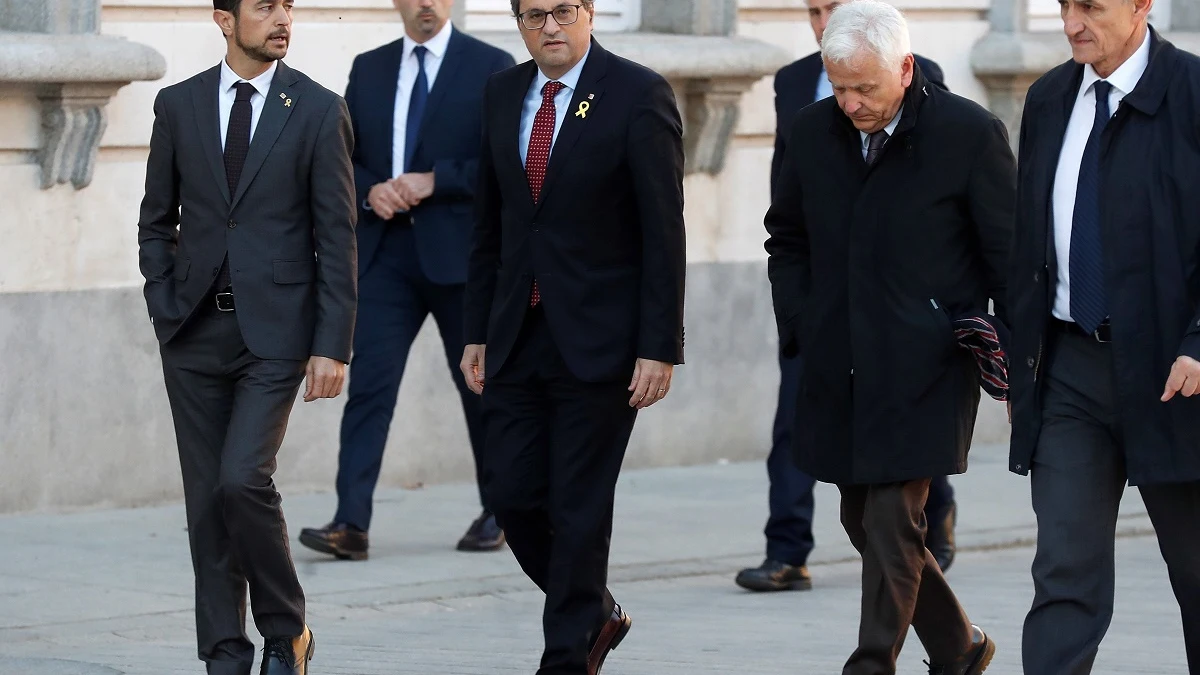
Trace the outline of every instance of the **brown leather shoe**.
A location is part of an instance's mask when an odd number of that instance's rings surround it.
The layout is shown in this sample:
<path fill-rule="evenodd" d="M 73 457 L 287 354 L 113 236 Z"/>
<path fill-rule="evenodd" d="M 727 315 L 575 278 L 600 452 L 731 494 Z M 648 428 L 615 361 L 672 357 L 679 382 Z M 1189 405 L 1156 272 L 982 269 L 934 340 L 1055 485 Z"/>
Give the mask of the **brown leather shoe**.
<path fill-rule="evenodd" d="M 310 629 L 305 625 L 304 632 L 299 636 L 291 639 L 283 638 L 268 638 L 265 642 L 263 659 L 260 670 L 260 675 L 308 675 L 307 666 L 312 657 L 315 650 L 315 640 Z"/>
<path fill-rule="evenodd" d="M 367 533 L 355 529 L 345 524 L 334 522 L 320 528 L 303 528 L 298 539 L 304 546 L 315 551 L 333 555 L 340 560 L 366 560 L 368 556 L 369 541 Z"/>
<path fill-rule="evenodd" d="M 615 606 L 612 614 L 601 630 L 589 654 L 588 661 L 588 675 L 598 675 L 606 657 L 610 651 L 615 650 L 630 630 L 632 621 L 619 605 Z"/>
<path fill-rule="evenodd" d="M 977 626 L 972 625 L 972 643 L 967 652 L 952 664 L 947 665 L 927 664 L 930 668 L 930 675 L 980 675 L 985 671 L 993 658 L 996 650 L 995 643 Z"/>
<path fill-rule="evenodd" d="M 810 590 L 812 586 L 812 579 L 805 565 L 795 566 L 782 562 L 766 559 L 760 567 L 743 569 L 735 578 L 735 583 L 742 588 L 753 591 L 765 592 L 791 590 Z"/>

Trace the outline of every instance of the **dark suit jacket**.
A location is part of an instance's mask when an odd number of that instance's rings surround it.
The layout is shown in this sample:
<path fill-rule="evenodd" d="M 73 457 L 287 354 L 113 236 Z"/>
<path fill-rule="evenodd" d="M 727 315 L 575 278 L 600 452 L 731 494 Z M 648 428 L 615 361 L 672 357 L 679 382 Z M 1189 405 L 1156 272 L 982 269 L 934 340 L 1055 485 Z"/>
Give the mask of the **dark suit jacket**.
<path fill-rule="evenodd" d="M 1160 400 L 1172 365 L 1180 354 L 1200 359 L 1200 196 L 1195 180 L 1200 174 L 1200 59 L 1152 33 L 1149 65 L 1136 88 L 1125 97 L 1101 137 L 1100 206 L 1106 285 L 1112 337 L 1112 362 L 1126 468 L 1130 482 L 1135 485 L 1200 480 L 1200 397 L 1177 396 L 1164 405 Z M 1013 422 L 1010 470 L 1027 473 L 1042 427 L 1042 393 L 1052 337 L 1047 331 L 1058 277 L 1052 214 L 1053 183 L 1066 130 L 1083 75 L 1083 66 L 1068 61 L 1045 74 L 1030 87 L 1023 115 L 1019 148 L 1019 190 L 1009 286 L 1012 336 L 1010 379 Z"/>
<path fill-rule="evenodd" d="M 802 109 L 792 124 L 775 199 L 766 217 L 768 268 L 783 353 L 805 355 L 793 442 L 801 470 L 824 482 L 870 484 L 923 478 L 964 472 L 980 395 L 975 364 L 969 351 L 957 347 L 951 319 L 988 308 L 989 299 L 996 302 L 996 315 L 1005 320 L 1005 276 L 1016 189 L 1015 164 L 1004 124 L 977 104 L 928 84 L 918 67 L 905 97 L 902 117 L 876 164 L 869 169 L 863 159 L 861 135 L 831 97 Z"/>
<path fill-rule="evenodd" d="M 435 172 L 435 193 L 415 207 L 409 216 L 397 214 L 394 223 L 411 218 L 420 266 L 427 279 L 440 284 L 464 284 L 473 218 L 471 207 L 476 186 L 482 125 L 482 104 L 484 85 L 492 73 L 515 65 L 511 56 L 506 52 L 454 29 L 426 106 L 412 162 L 412 172 Z M 355 57 L 346 92 L 356 140 L 353 158 L 358 209 L 359 275 L 366 272 L 388 224 L 364 206 L 370 187 L 392 177 L 394 113 L 400 64 L 403 53 L 403 38 Z"/>
<path fill-rule="evenodd" d="M 522 104 L 538 69 L 532 60 L 497 74 L 488 83 L 485 98 L 485 124 L 476 223 L 466 294 L 465 340 L 469 344 L 487 344 L 486 375 L 492 375 L 503 366 L 522 326 L 533 280 L 536 275 L 547 321 L 569 370 L 581 380 L 597 382 L 630 378 L 636 357 L 682 364 L 685 255 L 682 124 L 671 87 L 659 74 L 608 52 L 594 41 L 551 155 L 540 200 L 534 203 L 518 145 Z M 585 118 L 575 114 L 584 100 L 591 104 Z"/>
<path fill-rule="evenodd" d="M 778 71 L 774 79 L 776 122 L 775 150 L 772 161 L 770 184 L 772 197 L 775 193 L 791 121 L 801 109 L 815 102 L 818 82 L 823 66 L 820 52 L 816 52 L 785 66 Z M 914 55 L 917 64 L 929 84 L 948 91 L 944 83 L 944 75 L 938 64 L 922 56 Z"/>
<path fill-rule="evenodd" d="M 219 66 L 160 91 L 153 106 L 155 112 L 139 226 L 140 265 L 149 312 L 160 342 L 169 342 L 202 300 L 211 301 L 211 289 L 227 253 L 237 304 L 237 317 L 246 346 L 257 358 L 305 360 L 313 354 L 349 362 L 356 307 L 356 262 L 353 175 L 350 161 L 352 134 L 348 112 L 341 98 L 280 61 L 251 143 L 236 194 L 229 195 L 222 154 L 218 104 Z"/>

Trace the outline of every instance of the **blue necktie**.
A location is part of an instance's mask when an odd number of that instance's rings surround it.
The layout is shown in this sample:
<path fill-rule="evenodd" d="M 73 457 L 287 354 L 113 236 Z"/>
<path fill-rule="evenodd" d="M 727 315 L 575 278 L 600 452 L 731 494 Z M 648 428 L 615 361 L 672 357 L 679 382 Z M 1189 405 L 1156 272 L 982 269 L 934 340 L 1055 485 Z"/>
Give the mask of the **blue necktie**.
<path fill-rule="evenodd" d="M 1095 101 L 1095 118 L 1082 158 L 1073 217 L 1069 261 L 1070 295 L 1070 313 L 1075 322 L 1088 333 L 1094 332 L 1108 316 L 1104 278 L 1103 247 L 1101 237 L 1100 192 L 1100 137 L 1110 118 L 1109 96 L 1113 85 L 1100 79 L 1094 85 Z"/>
<path fill-rule="evenodd" d="M 424 59 L 428 49 L 423 46 L 416 46 L 413 51 L 418 61 L 418 74 L 411 94 L 406 123 L 405 154 L 403 172 L 410 172 L 413 153 L 417 144 L 417 139 L 429 92 L 429 87 L 424 65 Z"/>

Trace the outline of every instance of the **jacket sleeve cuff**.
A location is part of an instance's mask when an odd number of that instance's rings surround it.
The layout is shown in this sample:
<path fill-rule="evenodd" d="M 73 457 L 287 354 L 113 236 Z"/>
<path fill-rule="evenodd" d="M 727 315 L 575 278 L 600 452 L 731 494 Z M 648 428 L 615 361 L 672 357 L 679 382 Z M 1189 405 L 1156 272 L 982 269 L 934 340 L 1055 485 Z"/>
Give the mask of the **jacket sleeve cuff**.
<path fill-rule="evenodd" d="M 1190 357 L 1200 362 L 1200 332 L 1186 334 L 1182 341 L 1178 355 Z"/>

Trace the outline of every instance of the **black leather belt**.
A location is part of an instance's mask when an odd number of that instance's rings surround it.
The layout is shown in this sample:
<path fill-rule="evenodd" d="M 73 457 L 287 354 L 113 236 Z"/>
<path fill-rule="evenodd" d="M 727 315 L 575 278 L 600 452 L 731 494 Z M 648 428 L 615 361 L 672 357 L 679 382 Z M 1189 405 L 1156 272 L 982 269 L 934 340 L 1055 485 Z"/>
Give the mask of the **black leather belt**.
<path fill-rule="evenodd" d="M 1088 338 L 1100 343 L 1109 343 L 1112 341 L 1111 334 L 1111 325 L 1107 321 L 1100 325 L 1094 332 L 1090 333 L 1086 331 L 1075 322 L 1069 322 L 1060 320 L 1056 318 L 1051 318 L 1051 328 L 1059 332 Z"/>

